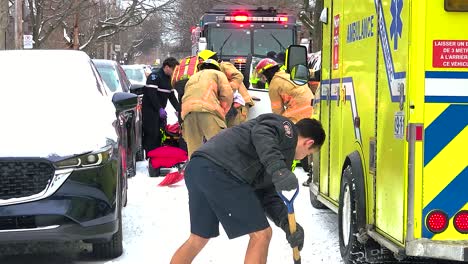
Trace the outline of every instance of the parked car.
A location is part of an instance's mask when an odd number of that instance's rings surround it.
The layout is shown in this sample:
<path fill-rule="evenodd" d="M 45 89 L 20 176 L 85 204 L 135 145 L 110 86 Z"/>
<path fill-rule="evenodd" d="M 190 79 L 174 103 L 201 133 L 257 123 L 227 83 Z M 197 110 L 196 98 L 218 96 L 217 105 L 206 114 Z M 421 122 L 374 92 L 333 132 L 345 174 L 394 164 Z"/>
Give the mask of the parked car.
<path fill-rule="evenodd" d="M 122 65 L 122 67 L 131 83 L 136 84 L 145 85 L 146 83 L 147 75 L 146 77 L 145 69 L 142 68 L 141 65 Z"/>
<path fill-rule="evenodd" d="M 84 52 L 48 50 L 0 51 L 0 70 L 2 74 L 0 90 L 0 110 L 3 114 L 0 137 L 0 243 L 39 241 L 71 241 L 82 240 L 93 245 L 93 254 L 101 258 L 115 258 L 122 254 L 122 208 L 127 202 L 127 170 L 128 133 L 132 133 L 127 123 L 126 112 L 137 106 L 137 95 L 118 92 L 112 94 L 104 84 L 91 60 Z M 24 64 L 35 69 L 27 74 L 29 81 L 24 81 L 24 72 L 20 70 Z"/>
<path fill-rule="evenodd" d="M 132 84 L 120 64 L 115 61 L 95 59 L 93 61 L 104 81 L 112 92 L 129 92 L 135 89 L 139 89 L 143 86 L 139 84 Z M 132 152 L 127 156 L 128 158 L 130 177 L 136 175 L 136 161 L 140 161 L 144 160 L 144 153 L 142 145 L 142 123 L 141 98 L 139 98 L 137 107 L 132 111 L 126 111 L 127 117 L 131 121 L 134 134 L 129 134 L 129 141 L 131 146 Z"/>

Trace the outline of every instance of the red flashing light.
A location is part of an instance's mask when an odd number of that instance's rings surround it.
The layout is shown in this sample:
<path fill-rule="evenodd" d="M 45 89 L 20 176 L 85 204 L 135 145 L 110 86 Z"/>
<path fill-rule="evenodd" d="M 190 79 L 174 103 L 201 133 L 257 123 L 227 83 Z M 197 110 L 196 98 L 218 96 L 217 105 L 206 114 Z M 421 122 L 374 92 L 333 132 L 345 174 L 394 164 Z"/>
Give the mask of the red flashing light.
<path fill-rule="evenodd" d="M 246 61 L 246 58 L 235 58 L 234 61 L 234 63 L 246 63 L 247 59 Z"/>
<path fill-rule="evenodd" d="M 454 226 L 457 231 L 464 234 L 468 233 L 468 211 L 460 211 L 460 212 L 456 214 L 453 220 L 453 224 Z"/>
<path fill-rule="evenodd" d="M 234 17 L 234 21 L 237 22 L 247 22 L 248 20 L 248 16 L 244 15 L 237 15 Z"/>
<path fill-rule="evenodd" d="M 192 26 L 190 29 L 191 33 L 193 33 L 196 29 L 196 27 Z"/>
<path fill-rule="evenodd" d="M 426 225 L 430 232 L 435 233 L 435 234 L 440 233 L 446 230 L 448 226 L 448 218 L 447 214 L 440 210 L 434 210 L 429 213 L 426 218 Z"/>
<path fill-rule="evenodd" d="M 282 22 L 288 22 L 288 17 L 279 17 L 279 21 Z"/>

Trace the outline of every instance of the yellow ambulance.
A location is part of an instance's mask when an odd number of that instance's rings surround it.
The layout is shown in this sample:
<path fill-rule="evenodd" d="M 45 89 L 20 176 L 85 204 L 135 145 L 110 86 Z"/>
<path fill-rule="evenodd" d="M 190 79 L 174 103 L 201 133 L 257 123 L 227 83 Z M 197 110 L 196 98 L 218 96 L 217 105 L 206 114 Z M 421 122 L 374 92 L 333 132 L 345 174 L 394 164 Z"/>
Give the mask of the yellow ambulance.
<path fill-rule="evenodd" d="M 312 205 L 317 208 L 327 207 L 338 213 L 340 250 L 345 263 L 366 263 L 397 259 L 428 258 L 454 260 L 468 262 L 468 48 L 468 0 L 324 0 L 324 9 L 320 17 L 323 27 L 322 66 L 320 99 L 316 100 L 320 119 L 328 135 L 319 155 L 314 156 L 313 183 L 310 187 Z"/>

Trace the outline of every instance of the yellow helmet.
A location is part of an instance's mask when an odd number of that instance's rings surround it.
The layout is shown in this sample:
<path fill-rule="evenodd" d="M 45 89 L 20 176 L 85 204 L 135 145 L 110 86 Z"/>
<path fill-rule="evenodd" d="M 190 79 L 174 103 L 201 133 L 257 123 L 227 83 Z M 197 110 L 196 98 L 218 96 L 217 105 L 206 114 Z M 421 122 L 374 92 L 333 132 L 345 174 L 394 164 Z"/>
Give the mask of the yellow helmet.
<path fill-rule="evenodd" d="M 216 60 L 212 59 L 208 59 L 204 61 L 199 65 L 199 69 L 201 70 L 205 68 L 205 67 L 211 69 L 216 68 L 216 70 L 220 70 L 220 66 L 218 62 Z"/>
<path fill-rule="evenodd" d="M 206 49 L 207 50 L 203 50 L 198 53 L 198 55 L 201 59 L 205 61 L 209 59 L 213 56 L 217 54 L 216 52 Z"/>

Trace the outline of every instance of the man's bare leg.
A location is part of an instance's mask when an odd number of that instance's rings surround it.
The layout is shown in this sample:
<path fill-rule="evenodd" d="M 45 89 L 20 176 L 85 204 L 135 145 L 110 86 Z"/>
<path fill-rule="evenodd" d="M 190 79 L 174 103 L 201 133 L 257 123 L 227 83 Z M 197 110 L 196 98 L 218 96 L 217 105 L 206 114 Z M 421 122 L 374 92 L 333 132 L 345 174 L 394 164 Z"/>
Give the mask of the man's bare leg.
<path fill-rule="evenodd" d="M 249 234 L 250 238 L 245 258 L 245 264 L 265 264 L 267 260 L 268 251 L 269 245 L 272 235 L 272 231 L 271 227 L 266 228 L 266 229 Z"/>
<path fill-rule="evenodd" d="M 170 263 L 173 264 L 190 264 L 203 248 L 208 243 L 209 239 L 204 238 L 194 234 L 191 234 L 188 239 L 174 254 L 172 258 Z"/>

